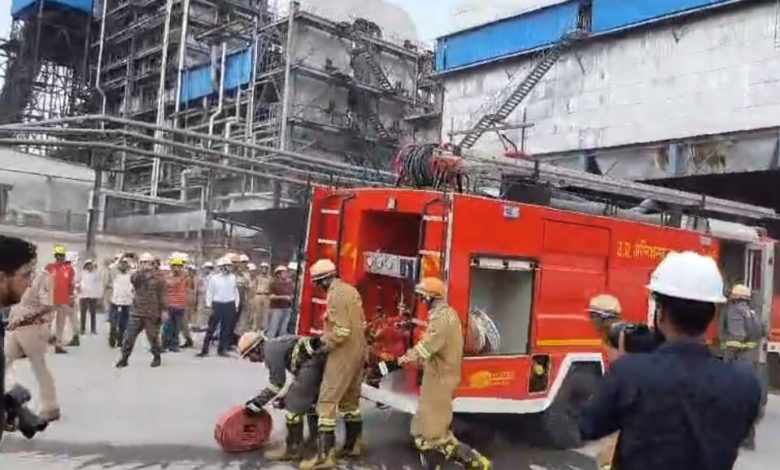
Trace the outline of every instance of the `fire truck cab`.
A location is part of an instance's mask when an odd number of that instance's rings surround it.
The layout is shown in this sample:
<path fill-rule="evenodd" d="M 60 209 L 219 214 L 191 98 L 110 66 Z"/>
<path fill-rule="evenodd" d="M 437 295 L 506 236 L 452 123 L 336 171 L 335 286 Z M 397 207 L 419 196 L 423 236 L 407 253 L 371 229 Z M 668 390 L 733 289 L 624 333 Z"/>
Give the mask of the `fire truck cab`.
<path fill-rule="evenodd" d="M 590 297 L 604 293 L 615 295 L 622 304 L 626 321 L 652 322 L 653 306 L 645 286 L 653 269 L 668 251 L 692 250 L 718 259 L 728 286 L 741 281 L 752 288 L 757 308 L 768 320 L 772 306 L 779 302 L 772 292 L 776 243 L 754 228 L 715 220 L 681 218 L 680 229 L 654 224 L 654 216 L 632 215 L 630 219 L 587 214 L 568 203 L 569 210 L 474 195 L 401 188 L 334 189 L 317 187 L 313 190 L 306 241 L 305 264 L 327 256 L 336 263 L 341 278 L 357 287 L 362 297 L 367 319 L 372 362 L 391 361 L 405 352 L 422 335 L 428 312 L 414 301 L 413 286 L 424 276 L 438 276 L 446 282 L 448 303 L 460 313 L 466 335 L 476 313 L 488 315 L 498 332 L 481 345 L 468 340 L 461 381 L 453 406 L 459 417 L 531 416 L 548 445 L 565 448 L 581 444 L 571 410 L 583 404 L 605 370 L 604 346 L 586 311 Z M 363 384 L 364 398 L 407 413 L 415 413 L 421 371 L 412 366 Z M 316 334 L 321 330 L 326 294 L 316 291 L 305 272 L 300 293 L 299 334 Z M 771 343 L 770 353 L 780 353 L 779 343 Z M 714 324 L 712 335 L 716 347 L 718 326 Z"/>

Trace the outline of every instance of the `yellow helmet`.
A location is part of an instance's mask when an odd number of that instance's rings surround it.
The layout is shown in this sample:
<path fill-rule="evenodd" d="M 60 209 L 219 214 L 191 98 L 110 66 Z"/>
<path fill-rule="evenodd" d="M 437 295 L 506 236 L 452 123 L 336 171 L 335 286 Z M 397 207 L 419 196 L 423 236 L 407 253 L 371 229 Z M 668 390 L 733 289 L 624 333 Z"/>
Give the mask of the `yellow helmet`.
<path fill-rule="evenodd" d="M 313 281 L 317 281 L 332 276 L 336 274 L 337 269 L 335 265 L 331 260 L 327 259 L 321 259 L 316 262 L 311 266 L 310 271 L 311 277 Z"/>
<path fill-rule="evenodd" d="M 732 287 L 730 298 L 734 300 L 749 300 L 751 297 L 751 293 L 750 289 L 746 286 L 742 284 L 737 284 Z"/>
<path fill-rule="evenodd" d="M 444 297 L 446 288 L 444 282 L 438 278 L 434 277 L 425 277 L 415 288 L 415 292 L 422 295 L 435 298 L 440 298 Z"/>
<path fill-rule="evenodd" d="M 252 351 L 256 347 L 265 341 L 265 337 L 263 333 L 259 332 L 250 331 L 250 332 L 245 333 L 239 338 L 237 346 L 237 350 L 240 356 L 240 357 L 244 357 Z"/>
<path fill-rule="evenodd" d="M 622 312 L 622 308 L 618 299 L 611 295 L 604 294 L 593 297 L 590 301 L 588 311 L 599 314 L 603 316 L 616 317 L 620 316 Z"/>
<path fill-rule="evenodd" d="M 67 250 L 65 245 L 59 244 L 54 246 L 54 255 L 63 255 L 63 256 L 67 254 Z"/>
<path fill-rule="evenodd" d="M 185 262 L 183 261 L 185 260 L 180 257 L 171 257 L 168 264 L 171 266 L 184 266 Z"/>

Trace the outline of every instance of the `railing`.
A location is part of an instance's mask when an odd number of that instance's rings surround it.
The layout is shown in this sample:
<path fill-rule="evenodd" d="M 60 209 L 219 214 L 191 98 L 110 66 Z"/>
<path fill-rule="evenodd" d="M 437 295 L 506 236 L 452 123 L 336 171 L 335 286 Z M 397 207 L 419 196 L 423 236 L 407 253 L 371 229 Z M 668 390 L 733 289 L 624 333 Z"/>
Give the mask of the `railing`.
<path fill-rule="evenodd" d="M 16 207 L 9 207 L 1 220 L 3 224 L 63 231 L 81 233 L 86 232 L 88 216 L 86 213 L 71 211 L 73 210 L 55 211 Z"/>

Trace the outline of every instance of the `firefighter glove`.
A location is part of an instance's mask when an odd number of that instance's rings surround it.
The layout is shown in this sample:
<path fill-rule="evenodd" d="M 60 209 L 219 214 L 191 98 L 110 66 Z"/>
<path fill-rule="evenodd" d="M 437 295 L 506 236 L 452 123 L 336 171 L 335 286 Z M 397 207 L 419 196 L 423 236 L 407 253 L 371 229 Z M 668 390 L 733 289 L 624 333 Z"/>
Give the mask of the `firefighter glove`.
<path fill-rule="evenodd" d="M 258 396 L 250 400 L 245 403 L 245 413 L 249 416 L 256 416 L 262 413 L 264 407 L 268 402 L 262 396 Z"/>

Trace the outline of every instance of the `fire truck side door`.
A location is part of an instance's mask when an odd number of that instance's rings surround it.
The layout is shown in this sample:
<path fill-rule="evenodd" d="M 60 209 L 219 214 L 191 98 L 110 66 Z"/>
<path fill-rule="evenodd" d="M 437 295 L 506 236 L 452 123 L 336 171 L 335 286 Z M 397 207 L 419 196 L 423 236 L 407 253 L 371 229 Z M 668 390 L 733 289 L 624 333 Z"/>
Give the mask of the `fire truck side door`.
<path fill-rule="evenodd" d="M 768 326 L 771 318 L 772 298 L 774 251 L 773 244 L 751 244 L 746 247 L 745 266 L 745 273 L 744 277 L 746 286 L 750 288 L 751 292 L 751 306 Z M 766 358 L 766 354 L 763 347 L 761 349 L 761 363 L 765 362 Z"/>

